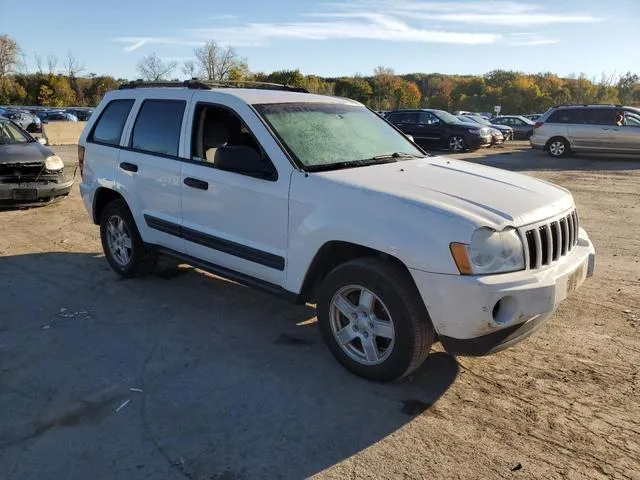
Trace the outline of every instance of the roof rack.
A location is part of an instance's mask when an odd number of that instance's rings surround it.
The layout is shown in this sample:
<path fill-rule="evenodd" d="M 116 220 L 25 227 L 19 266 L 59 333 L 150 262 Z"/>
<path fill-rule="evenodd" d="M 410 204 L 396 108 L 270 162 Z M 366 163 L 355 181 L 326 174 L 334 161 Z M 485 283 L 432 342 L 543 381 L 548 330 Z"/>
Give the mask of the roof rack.
<path fill-rule="evenodd" d="M 226 88 L 244 88 L 257 89 L 286 91 L 304 93 L 310 93 L 306 89 L 282 84 L 253 81 L 214 81 L 195 78 L 190 80 L 180 81 L 150 81 L 136 80 L 123 84 L 118 87 L 119 90 L 140 88 L 178 88 L 201 89 Z"/>
<path fill-rule="evenodd" d="M 559 104 L 554 106 L 553 108 L 564 107 L 583 107 L 602 106 L 607 106 L 611 107 L 624 108 L 624 105 L 618 104 L 603 103 L 601 104 Z"/>

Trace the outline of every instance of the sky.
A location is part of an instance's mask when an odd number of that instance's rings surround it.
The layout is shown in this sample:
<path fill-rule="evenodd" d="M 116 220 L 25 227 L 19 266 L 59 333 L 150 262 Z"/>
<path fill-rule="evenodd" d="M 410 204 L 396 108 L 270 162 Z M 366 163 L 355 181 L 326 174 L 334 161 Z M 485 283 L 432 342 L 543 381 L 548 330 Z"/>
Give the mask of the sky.
<path fill-rule="evenodd" d="M 61 2 L 30 0 L 27 7 L 20 2 L 0 0 L 0 34 L 7 33 L 19 43 L 28 69 L 35 70 L 34 52 L 46 60 L 50 54 L 58 57 L 61 70 L 69 51 L 86 67 L 85 73 L 108 74 L 116 77 L 137 78 L 136 65 L 144 55 L 155 53 L 164 60 L 181 62 L 193 58 L 193 50 L 208 40 L 231 46 L 247 60 L 250 70 L 266 72 L 283 69 L 300 69 L 303 73 L 330 76 L 361 74 L 369 75 L 377 65 L 392 68 L 396 73 L 437 72 L 452 74 L 482 74 L 495 69 L 509 69 L 527 72 L 551 71 L 564 76 L 583 73 L 592 78 L 623 73 L 630 70 L 640 73 L 640 49 L 638 45 L 638 24 L 640 20 L 640 0 L 439 0 L 241 0 L 225 1 L 167 0 L 137 1 L 111 0 L 107 2 L 68 0 Z M 184 78 L 179 67 L 173 76 Z"/>

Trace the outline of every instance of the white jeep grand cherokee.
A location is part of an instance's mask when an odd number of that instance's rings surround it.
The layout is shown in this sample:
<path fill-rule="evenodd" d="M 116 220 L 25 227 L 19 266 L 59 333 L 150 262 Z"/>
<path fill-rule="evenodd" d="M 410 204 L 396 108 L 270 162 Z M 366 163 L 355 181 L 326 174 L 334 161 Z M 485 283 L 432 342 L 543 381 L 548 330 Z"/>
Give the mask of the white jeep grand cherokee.
<path fill-rule="evenodd" d="M 161 253 L 222 276 L 284 294 L 299 302 L 316 303 L 319 328 L 334 357 L 351 372 L 378 381 L 390 381 L 411 373 L 424 361 L 436 336 L 450 354 L 483 355 L 502 349 L 526 337 L 555 311 L 559 303 L 593 273 L 595 254 L 587 233 L 580 227 L 573 199 L 567 190 L 527 176 L 451 159 L 428 156 L 388 122 L 355 101 L 306 93 L 289 87 L 262 84 L 224 85 L 192 81 L 154 85 L 133 83 L 107 93 L 84 130 L 79 143 L 82 199 L 95 224 L 99 224 L 105 256 L 115 272 L 127 278 L 149 272 Z"/>

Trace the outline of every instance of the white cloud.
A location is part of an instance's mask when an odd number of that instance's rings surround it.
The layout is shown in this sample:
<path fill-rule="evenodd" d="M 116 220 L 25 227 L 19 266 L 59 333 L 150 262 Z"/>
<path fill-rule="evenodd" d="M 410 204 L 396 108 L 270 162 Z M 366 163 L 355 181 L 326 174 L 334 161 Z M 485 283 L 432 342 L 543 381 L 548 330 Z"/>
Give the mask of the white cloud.
<path fill-rule="evenodd" d="M 201 46 L 204 42 L 201 40 L 185 39 L 181 38 L 165 37 L 118 37 L 111 40 L 115 42 L 129 44 L 123 48 L 126 51 L 131 52 L 136 50 L 147 44 L 166 45 Z"/>
<path fill-rule="evenodd" d="M 410 26 L 405 22 L 389 15 L 366 13 L 352 13 L 348 14 L 321 14 L 313 15 L 338 18 L 330 21 L 311 21 L 284 23 L 250 23 L 243 26 L 188 30 L 192 37 L 205 39 L 212 38 L 224 39 L 225 43 L 239 46 L 263 44 L 271 40 L 280 39 L 332 40 L 341 39 L 364 39 L 394 41 L 463 44 L 479 44 L 494 43 L 501 38 L 502 34 L 455 32 L 429 29 Z"/>
<path fill-rule="evenodd" d="M 558 39 L 554 39 L 550 38 L 546 39 L 543 38 L 539 39 L 534 39 L 516 42 L 509 44 L 512 46 L 538 46 L 558 43 L 559 41 Z"/>
<path fill-rule="evenodd" d="M 557 43 L 557 39 L 524 34 L 520 39 L 504 40 L 513 34 L 507 28 L 535 27 L 539 31 L 542 27 L 563 24 L 587 24 L 604 20 L 585 13 L 576 14 L 562 11 L 561 6 L 551 10 L 539 5 L 509 0 L 428 1 L 416 0 L 348 0 L 340 3 L 330 0 L 322 6 L 324 11 L 307 12 L 294 21 L 278 23 L 258 22 L 242 23 L 241 17 L 225 14 L 214 16 L 219 20 L 229 20 L 233 22 L 219 22 L 219 27 L 182 30 L 181 37 L 156 37 L 150 36 L 120 37 L 112 40 L 126 44 L 123 50 L 131 52 L 148 45 L 169 45 L 198 46 L 209 40 L 213 39 L 224 45 L 239 46 L 257 46 L 280 40 L 338 40 L 359 39 L 401 42 L 434 43 L 469 45 L 500 43 L 517 46 L 531 46 Z M 500 27 L 498 32 L 491 31 L 491 27 Z"/>
<path fill-rule="evenodd" d="M 511 36 L 516 37 L 512 40 L 508 41 L 508 45 L 517 47 L 524 46 L 537 46 L 553 44 L 560 42 L 558 39 L 538 35 L 538 34 L 526 32 L 519 32 L 517 33 L 512 33 Z"/>
<path fill-rule="evenodd" d="M 514 26 L 533 26 L 550 25 L 564 23 L 591 23 L 604 20 L 590 15 L 565 13 L 556 9 L 552 13 L 543 11 L 542 6 L 510 1 L 490 0 L 482 0 L 463 2 L 458 1 L 448 2 L 434 2 L 415 0 L 394 1 L 388 0 L 369 1 L 359 0 L 352 0 L 345 3 L 333 3 L 327 4 L 338 10 L 349 12 L 374 10 L 381 13 L 392 13 L 397 16 L 407 17 L 422 20 L 479 25 Z"/>

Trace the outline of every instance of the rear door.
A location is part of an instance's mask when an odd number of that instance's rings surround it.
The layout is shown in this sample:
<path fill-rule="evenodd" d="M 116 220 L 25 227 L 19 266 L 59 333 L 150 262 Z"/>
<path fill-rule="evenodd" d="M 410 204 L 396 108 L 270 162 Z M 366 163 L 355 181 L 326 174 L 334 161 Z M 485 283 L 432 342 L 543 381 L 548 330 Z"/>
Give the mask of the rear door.
<path fill-rule="evenodd" d="M 409 116 L 409 112 L 393 112 L 387 115 L 386 120 L 393 124 L 404 133 L 411 135 L 410 131 Z"/>
<path fill-rule="evenodd" d="M 444 143 L 446 139 L 445 125 L 437 116 L 430 112 L 426 112 L 420 112 L 420 129 L 426 145 L 440 145 Z"/>
<path fill-rule="evenodd" d="M 179 156 L 179 149 L 188 101 L 193 91 L 173 89 L 157 89 L 146 98 L 135 103 L 133 114 L 134 121 L 128 125 L 129 131 L 125 133 L 126 145 L 120 153 L 117 169 L 117 188 L 123 195 L 129 204 L 143 239 L 148 243 L 165 247 L 181 253 L 185 251 L 184 242 L 181 236 L 182 221 L 181 198 L 181 160 Z"/>
<path fill-rule="evenodd" d="M 577 148 L 594 151 L 615 150 L 614 142 L 613 138 L 614 134 L 613 130 L 615 126 L 615 110 L 612 108 L 581 108 L 583 124 L 571 124 L 568 129 L 572 139 L 576 139 L 575 144 Z"/>

